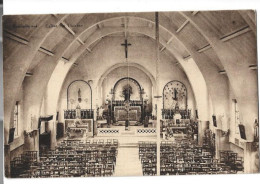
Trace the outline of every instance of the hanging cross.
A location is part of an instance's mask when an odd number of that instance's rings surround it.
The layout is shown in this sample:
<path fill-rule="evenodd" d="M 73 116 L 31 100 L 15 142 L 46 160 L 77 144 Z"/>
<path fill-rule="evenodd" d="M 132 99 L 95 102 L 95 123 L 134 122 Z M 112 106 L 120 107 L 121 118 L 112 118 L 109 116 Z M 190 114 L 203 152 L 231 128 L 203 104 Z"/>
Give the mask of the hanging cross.
<path fill-rule="evenodd" d="M 131 46 L 130 42 L 129 44 L 126 38 L 125 40 L 125 43 L 121 44 L 121 46 L 125 46 L 125 58 L 128 58 L 128 46 Z"/>

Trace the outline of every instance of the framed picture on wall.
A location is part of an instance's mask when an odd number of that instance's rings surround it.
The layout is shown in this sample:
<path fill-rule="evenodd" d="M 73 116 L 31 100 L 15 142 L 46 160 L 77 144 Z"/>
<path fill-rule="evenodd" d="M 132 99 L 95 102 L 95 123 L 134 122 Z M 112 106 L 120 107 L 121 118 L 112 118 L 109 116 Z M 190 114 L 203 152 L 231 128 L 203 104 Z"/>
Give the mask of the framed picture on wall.
<path fill-rule="evenodd" d="M 239 126 L 240 135 L 242 139 L 246 140 L 246 137 L 245 126 L 241 124 Z"/>
<path fill-rule="evenodd" d="M 217 126 L 216 116 L 214 114 L 212 117 L 214 127 L 218 127 Z"/>

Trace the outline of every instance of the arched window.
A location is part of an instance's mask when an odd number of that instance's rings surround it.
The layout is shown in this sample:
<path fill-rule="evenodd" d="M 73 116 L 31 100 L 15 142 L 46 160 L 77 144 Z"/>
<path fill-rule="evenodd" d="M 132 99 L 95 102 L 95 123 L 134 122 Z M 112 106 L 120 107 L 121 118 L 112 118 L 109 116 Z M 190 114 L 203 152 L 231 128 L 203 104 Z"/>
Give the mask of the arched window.
<path fill-rule="evenodd" d="M 19 115 L 20 117 L 20 106 L 19 101 L 16 101 L 15 107 L 14 110 L 13 118 L 14 122 L 14 129 L 15 127 L 14 137 L 18 137 L 19 135 L 19 127 L 20 129 L 19 125 L 20 121 Z"/>

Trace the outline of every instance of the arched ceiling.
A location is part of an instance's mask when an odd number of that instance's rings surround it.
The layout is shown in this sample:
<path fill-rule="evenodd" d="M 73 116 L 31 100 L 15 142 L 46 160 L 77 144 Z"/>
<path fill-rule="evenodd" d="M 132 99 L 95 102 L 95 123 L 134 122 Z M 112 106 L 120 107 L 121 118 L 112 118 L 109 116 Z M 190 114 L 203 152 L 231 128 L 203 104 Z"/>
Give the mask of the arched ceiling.
<path fill-rule="evenodd" d="M 121 14 L 83 14 L 67 15 L 61 23 L 60 25 L 51 24 L 47 24 L 43 27 L 50 27 L 55 26 L 55 30 L 47 37 L 41 45 L 41 47 L 29 69 L 30 72 L 46 55 L 53 55 L 58 54 L 60 46 L 64 44 L 64 40 L 71 39 L 71 41 L 67 48 L 64 50 L 62 56 L 68 60 L 74 52 L 79 46 L 87 41 L 93 34 L 97 34 L 97 30 L 102 36 L 106 35 L 106 32 L 110 32 L 113 30 L 117 30 L 126 36 L 134 29 L 146 29 L 154 32 L 154 17 L 153 13 L 123 13 Z M 182 13 L 176 12 L 162 12 L 160 15 L 160 34 L 161 40 L 169 45 L 174 47 L 183 55 L 184 59 L 190 55 L 189 49 L 183 47 L 181 38 L 185 37 L 193 48 L 199 52 L 204 52 L 220 69 L 224 69 L 217 57 L 209 46 L 209 42 L 205 38 L 187 19 Z M 217 32 L 216 33 L 220 39 L 225 37 L 227 35 L 243 28 L 250 27 L 239 12 L 230 11 L 224 12 L 221 11 L 217 12 L 186 12 L 195 16 L 202 15 L 205 19 L 210 20 L 212 27 L 216 28 Z M 10 29 L 10 25 L 17 24 L 21 24 L 21 20 L 26 25 L 36 25 L 44 19 L 44 16 L 39 15 L 37 16 L 22 16 L 20 20 L 12 18 L 12 16 L 5 19 L 4 24 L 5 30 L 12 33 L 29 42 L 33 33 L 33 29 Z M 93 46 L 88 46 L 91 48 L 85 48 L 88 53 Z M 177 33 L 180 40 L 178 40 L 174 37 Z M 248 50 L 252 48 L 248 42 Z M 166 46 L 162 46 L 161 50 L 164 50 Z M 63 15 L 55 15 L 55 17 L 60 17 Z M 242 10 L 243 15 L 245 14 Z"/>
<path fill-rule="evenodd" d="M 60 15 L 38 15 L 34 16 L 26 15 L 22 15 L 18 17 L 12 16 L 5 16 L 3 22 L 4 32 L 3 37 L 4 51 L 4 77 L 6 100 L 10 101 L 12 105 L 5 105 L 5 111 L 11 111 L 18 92 L 12 93 L 12 89 L 19 89 L 26 75 L 32 75 L 31 79 L 26 80 L 33 81 L 36 76 L 44 76 L 44 72 L 41 68 L 46 65 L 50 75 L 41 80 L 46 80 L 43 86 L 46 86 L 57 63 L 61 58 L 65 62 L 75 62 L 83 56 L 87 54 L 91 54 L 92 51 L 102 38 L 109 35 L 126 37 L 129 36 L 145 35 L 154 39 L 155 33 L 154 13 L 117 13 L 111 14 L 105 13 L 103 14 L 82 14 Z M 170 55 L 178 60 L 189 61 L 190 57 L 195 61 L 205 78 L 213 78 L 205 82 L 209 85 L 213 79 L 226 81 L 226 77 L 220 76 L 219 72 L 226 73 L 228 78 L 234 81 L 237 75 L 230 67 L 230 62 L 237 62 L 240 66 L 249 70 L 248 67 L 257 64 L 256 55 L 256 30 L 254 12 L 250 11 L 197 11 L 193 12 L 159 12 L 160 36 L 160 51 L 170 53 Z M 214 75 L 205 70 L 205 65 L 211 68 L 210 71 L 214 71 Z M 220 47 L 224 45 L 225 53 Z M 5 117 L 9 118 L 11 116 L 5 113 Z M 11 71 L 19 71 L 13 75 Z M 230 86 L 234 90 L 238 86 Z M 236 54 L 241 57 L 236 59 Z M 231 55 L 225 55 L 230 51 Z M 209 92 L 216 89 L 211 88 Z M 22 25 L 26 27 L 21 29 Z M 248 53 L 243 55 L 240 53 Z M 247 74 L 246 70 L 243 74 Z M 238 96 L 242 94 L 237 93 Z"/>

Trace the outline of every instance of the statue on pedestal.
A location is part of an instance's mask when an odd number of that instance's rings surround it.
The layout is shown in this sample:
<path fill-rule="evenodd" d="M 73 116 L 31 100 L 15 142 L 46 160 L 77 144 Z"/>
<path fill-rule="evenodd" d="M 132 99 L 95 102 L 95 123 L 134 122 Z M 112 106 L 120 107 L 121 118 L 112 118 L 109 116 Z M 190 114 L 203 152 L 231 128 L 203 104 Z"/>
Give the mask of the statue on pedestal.
<path fill-rule="evenodd" d="M 254 125 L 254 142 L 259 142 L 259 125 L 257 120 L 255 120 Z"/>

